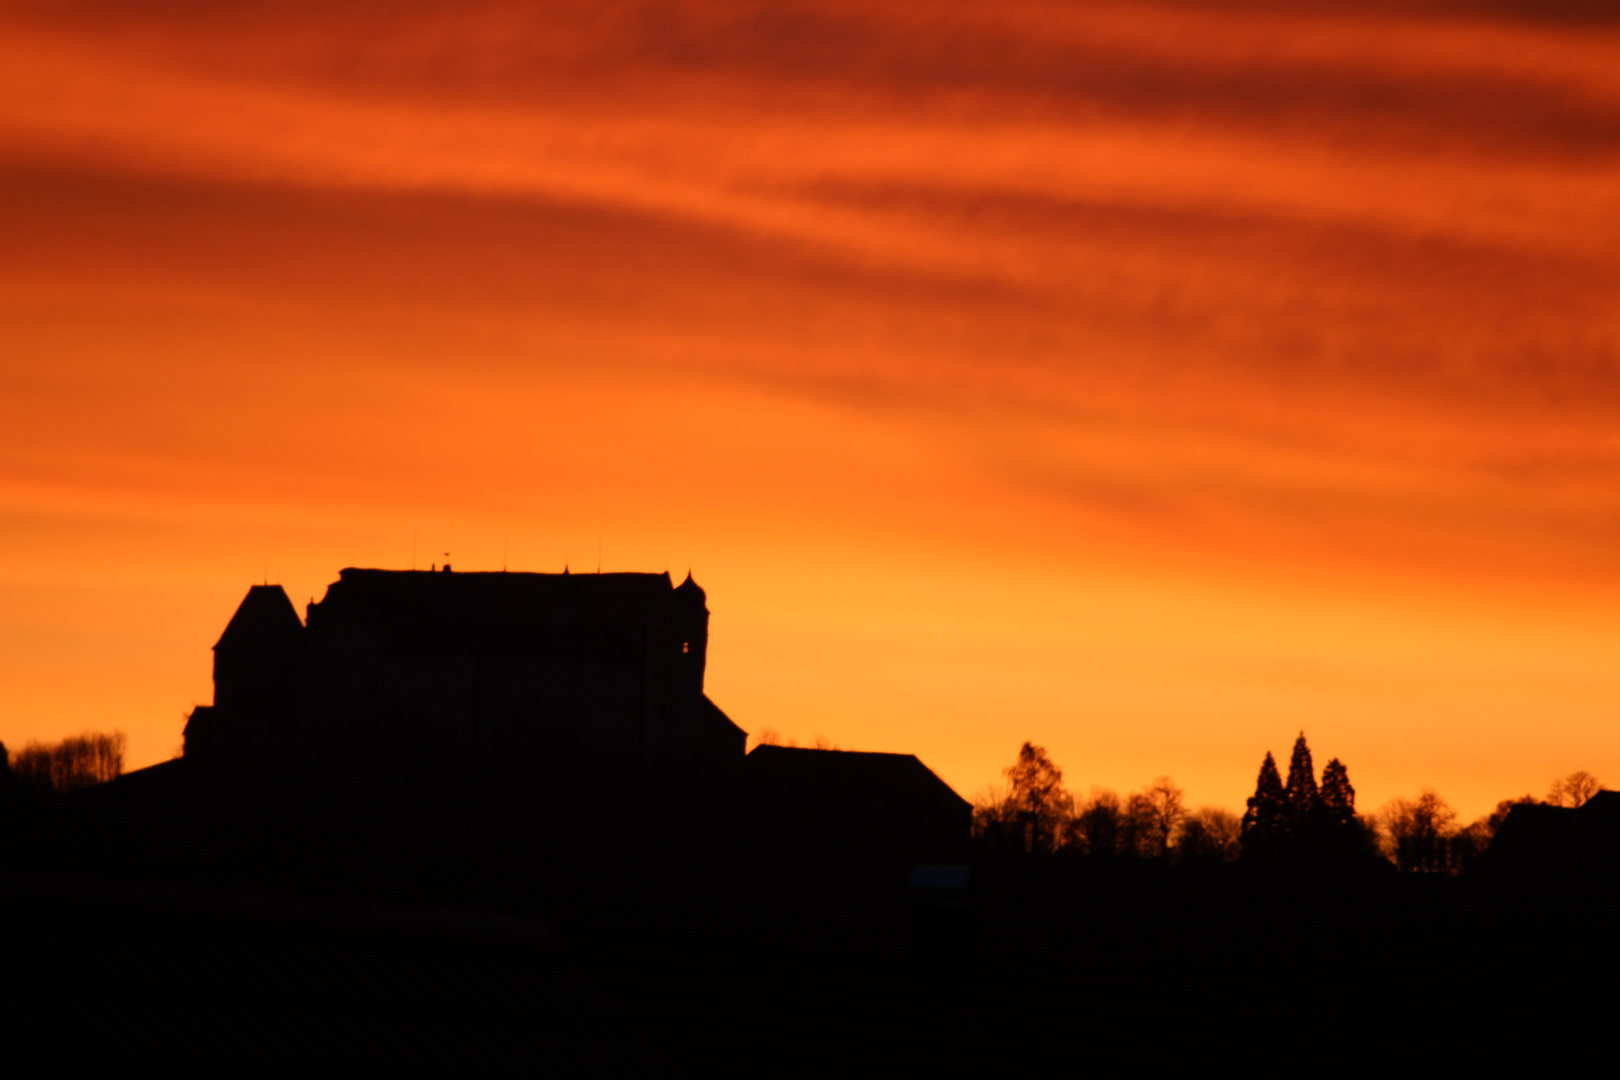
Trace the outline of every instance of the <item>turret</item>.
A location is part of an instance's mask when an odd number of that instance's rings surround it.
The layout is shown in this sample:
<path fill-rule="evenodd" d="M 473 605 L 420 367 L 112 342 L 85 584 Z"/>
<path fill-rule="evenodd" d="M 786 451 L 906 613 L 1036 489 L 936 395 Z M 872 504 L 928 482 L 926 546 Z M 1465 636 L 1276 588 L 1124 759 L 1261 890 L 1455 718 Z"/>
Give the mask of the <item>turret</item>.
<path fill-rule="evenodd" d="M 282 586 L 252 586 L 214 648 L 215 709 L 221 714 L 249 717 L 264 721 L 282 719 L 290 708 L 290 668 L 303 638 L 304 627 Z"/>
<path fill-rule="evenodd" d="M 678 651 L 674 666 L 675 673 L 674 686 L 677 698 L 697 699 L 703 692 L 709 617 L 704 590 L 695 582 L 690 571 L 682 584 L 674 589 L 671 616 L 671 627 L 674 637 L 674 646 Z"/>

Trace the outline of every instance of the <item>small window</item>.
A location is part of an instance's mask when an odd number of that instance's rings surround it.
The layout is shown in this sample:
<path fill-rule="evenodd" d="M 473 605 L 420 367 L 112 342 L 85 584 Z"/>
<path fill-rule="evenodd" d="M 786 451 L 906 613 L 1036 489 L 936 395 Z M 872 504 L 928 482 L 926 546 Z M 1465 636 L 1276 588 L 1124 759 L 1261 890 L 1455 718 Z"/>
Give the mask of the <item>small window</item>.
<path fill-rule="evenodd" d="M 682 642 L 682 653 L 684 654 L 689 653 L 689 642 Z"/>

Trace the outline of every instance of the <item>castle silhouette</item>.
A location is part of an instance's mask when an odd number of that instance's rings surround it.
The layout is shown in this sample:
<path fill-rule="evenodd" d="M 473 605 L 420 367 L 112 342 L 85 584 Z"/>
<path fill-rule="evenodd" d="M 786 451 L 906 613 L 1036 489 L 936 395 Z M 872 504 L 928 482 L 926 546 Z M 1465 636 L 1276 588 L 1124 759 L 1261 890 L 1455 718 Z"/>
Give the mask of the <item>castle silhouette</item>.
<path fill-rule="evenodd" d="M 429 571 L 346 568 L 301 620 L 281 585 L 253 585 L 214 646 L 214 703 L 194 707 L 184 730 L 184 761 L 201 768 L 273 768 L 319 757 L 329 760 L 454 760 L 488 776 L 508 775 L 510 761 L 536 762 L 536 772 L 556 776 L 610 762 L 643 775 L 699 779 L 743 793 L 752 813 L 771 818 L 773 837 L 820 850 L 879 850 L 921 858 L 948 856 L 968 840 L 972 807 L 913 755 L 760 746 L 747 753 L 747 734 L 710 700 L 704 690 L 709 618 L 705 592 L 689 574 L 677 587 L 666 573 L 553 574 L 501 572 L 456 573 L 449 566 Z"/>
<path fill-rule="evenodd" d="M 690 576 L 677 588 L 666 574 L 455 573 L 449 566 L 436 572 L 345 568 L 320 602 L 310 602 L 303 622 L 280 585 L 253 585 L 214 647 L 215 703 L 195 708 L 185 728 L 185 754 L 200 759 L 266 757 L 378 745 L 427 747 L 473 757 L 529 752 L 612 754 L 648 766 L 713 767 L 743 757 L 747 736 L 703 692 L 709 617 L 704 592 Z"/>

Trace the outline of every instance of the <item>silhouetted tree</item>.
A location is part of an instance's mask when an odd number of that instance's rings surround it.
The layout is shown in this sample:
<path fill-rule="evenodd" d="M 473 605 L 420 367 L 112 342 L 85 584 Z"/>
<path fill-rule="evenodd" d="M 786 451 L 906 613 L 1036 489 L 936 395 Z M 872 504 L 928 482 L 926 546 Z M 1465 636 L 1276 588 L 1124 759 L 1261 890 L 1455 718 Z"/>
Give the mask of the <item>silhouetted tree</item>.
<path fill-rule="evenodd" d="M 1311 845 L 1313 828 L 1318 820 L 1319 791 L 1315 777 L 1312 756 L 1302 731 L 1297 738 L 1292 751 L 1284 793 L 1284 802 L 1286 806 L 1286 836 L 1297 855 Z"/>
<path fill-rule="evenodd" d="M 1093 795 L 1073 821 L 1072 832 L 1082 849 L 1088 856 L 1106 858 L 1119 853 L 1124 812 L 1120 797 L 1112 791 L 1094 790 Z"/>
<path fill-rule="evenodd" d="M 1167 859 L 1171 849 L 1173 836 L 1187 817 L 1182 790 L 1166 775 L 1157 779 L 1140 794 L 1144 829 L 1157 856 Z"/>
<path fill-rule="evenodd" d="M 1043 748 L 1025 742 L 1014 764 L 1005 770 L 1007 785 L 1005 790 L 988 789 L 975 803 L 973 822 L 975 836 L 990 847 L 1032 854 L 1050 855 L 1071 835 L 1072 799 L 1062 786 L 1062 774 Z"/>
<path fill-rule="evenodd" d="M 1320 816 L 1323 826 L 1330 830 L 1345 827 L 1355 822 L 1355 792 L 1349 778 L 1347 769 L 1339 759 L 1333 758 L 1324 769 L 1319 796 Z"/>
<path fill-rule="evenodd" d="M 1055 851 L 1061 838 L 1065 835 L 1073 807 L 1072 798 L 1062 787 L 1062 772 L 1051 760 L 1044 748 L 1026 742 L 1020 749 L 1017 761 L 1007 769 L 1008 799 L 1025 851 L 1034 854 L 1048 854 Z"/>
<path fill-rule="evenodd" d="M 1388 840 L 1388 850 L 1398 869 L 1404 872 L 1437 873 L 1450 869 L 1449 843 L 1456 814 L 1433 790 L 1424 790 L 1416 801 L 1393 799 L 1380 814 Z"/>
<path fill-rule="evenodd" d="M 1452 833 L 1446 842 L 1449 868 L 1455 873 L 1467 873 L 1476 865 L 1488 849 L 1493 833 L 1488 817 L 1483 817 Z"/>
<path fill-rule="evenodd" d="M 1603 789 L 1600 780 L 1583 770 L 1575 772 L 1564 778 L 1554 781 L 1550 788 L 1546 801 L 1549 805 L 1574 808 L 1582 805 Z"/>
<path fill-rule="evenodd" d="M 1240 854 L 1241 825 L 1238 816 L 1224 809 L 1213 807 L 1204 807 L 1190 814 L 1181 829 L 1176 844 L 1177 858 L 1185 862 L 1201 861 L 1206 862 L 1232 861 Z"/>
<path fill-rule="evenodd" d="M 116 731 L 110 734 L 88 732 L 53 744 L 30 743 L 12 759 L 11 766 L 17 780 L 23 787 L 41 795 L 62 795 L 114 779 L 121 774 L 126 739 L 123 733 Z"/>
<path fill-rule="evenodd" d="M 1285 790 L 1272 754 L 1268 751 L 1260 768 L 1255 794 L 1248 799 L 1246 811 L 1241 822 L 1241 841 L 1243 857 L 1249 860 L 1277 858 L 1285 838 L 1287 813 Z"/>
<path fill-rule="evenodd" d="M 1355 791 L 1350 781 L 1347 768 L 1339 759 L 1333 758 L 1323 770 L 1316 821 L 1311 838 L 1312 849 L 1320 856 L 1337 859 L 1363 855 L 1369 851 L 1372 839 L 1355 810 Z"/>
<path fill-rule="evenodd" d="M 19 793 L 19 783 L 12 769 L 10 756 L 3 742 L 0 742 L 0 826 L 7 826 L 16 811 L 17 797 Z M 4 857 L 5 852 L 0 849 L 0 858 Z"/>
<path fill-rule="evenodd" d="M 1151 800 L 1144 790 L 1133 794 L 1125 801 L 1124 814 L 1121 821 L 1120 852 L 1133 857 L 1147 858 L 1158 854 L 1157 824 L 1154 807 Z"/>
<path fill-rule="evenodd" d="M 990 784 L 973 801 L 971 828 L 974 839 L 983 845 L 996 851 L 1021 852 L 1023 848 L 1011 802 L 1005 790 Z"/>

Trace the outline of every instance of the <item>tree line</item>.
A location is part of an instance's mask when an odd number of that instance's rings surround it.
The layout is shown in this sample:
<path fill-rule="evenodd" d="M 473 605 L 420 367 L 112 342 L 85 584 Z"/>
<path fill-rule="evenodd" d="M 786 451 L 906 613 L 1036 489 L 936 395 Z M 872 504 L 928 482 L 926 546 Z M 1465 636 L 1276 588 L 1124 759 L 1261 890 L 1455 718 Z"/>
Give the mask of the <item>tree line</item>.
<path fill-rule="evenodd" d="M 1183 791 L 1168 777 L 1162 777 L 1127 798 L 1105 789 L 1094 789 L 1088 797 L 1078 799 L 1063 787 L 1063 774 L 1044 749 L 1027 742 L 1020 749 L 1017 761 L 1006 770 L 1006 786 L 986 792 L 974 804 L 973 829 L 976 842 L 990 851 L 1044 856 L 1079 856 L 1101 859 L 1149 858 L 1220 861 L 1236 858 L 1241 833 L 1238 816 L 1218 807 L 1187 808 Z"/>
<path fill-rule="evenodd" d="M 1403 872 L 1454 875 L 1475 866 L 1511 810 L 1521 804 L 1579 808 L 1604 788 L 1595 776 L 1580 770 L 1553 782 L 1542 800 L 1528 794 L 1500 801 L 1492 812 L 1463 827 L 1453 809 L 1431 788 L 1412 799 L 1395 798 L 1374 814 L 1358 814 L 1348 769 L 1337 757 L 1329 761 L 1318 780 L 1303 731 L 1295 741 L 1285 778 L 1269 750 L 1261 763 L 1254 791 L 1241 817 L 1217 806 L 1188 808 L 1183 790 L 1165 775 L 1126 797 L 1098 787 L 1082 798 L 1065 789 L 1062 772 L 1044 748 L 1024 742 L 1001 787 L 988 790 L 973 802 L 972 835 L 982 851 L 1046 857 L 1289 864 L 1384 859 Z M 126 742 L 123 732 L 88 732 L 53 743 L 32 742 L 13 754 L 0 742 L 0 797 L 54 798 L 115 779 L 122 773 Z M 779 743 L 773 732 L 763 732 L 761 744 Z M 818 737 L 817 748 L 833 748 Z"/>
<path fill-rule="evenodd" d="M 127 737 L 120 730 L 109 733 L 88 732 L 53 743 L 31 742 L 19 751 L 10 754 L 0 742 L 0 792 L 47 797 L 64 795 L 115 779 L 122 774 Z"/>
<path fill-rule="evenodd" d="M 1286 779 L 1268 750 L 1261 764 L 1254 791 L 1241 817 L 1219 807 L 1187 808 L 1184 792 L 1166 775 L 1126 798 L 1100 788 L 1081 799 L 1064 788 L 1063 773 L 1044 748 L 1024 742 L 1001 787 L 989 789 L 974 801 L 973 836 L 981 850 L 1041 857 L 1158 859 L 1168 862 L 1243 862 L 1265 864 L 1343 863 L 1384 859 L 1403 872 L 1456 874 L 1468 870 L 1480 858 L 1513 806 L 1539 802 L 1530 795 L 1502 800 L 1490 814 L 1459 828 L 1456 813 L 1431 789 L 1412 799 L 1394 798 L 1375 814 L 1358 814 L 1348 768 L 1337 758 L 1331 759 L 1318 777 L 1303 731 L 1292 748 Z M 1554 782 L 1542 804 L 1578 808 L 1604 788 L 1596 778 L 1582 770 Z"/>

